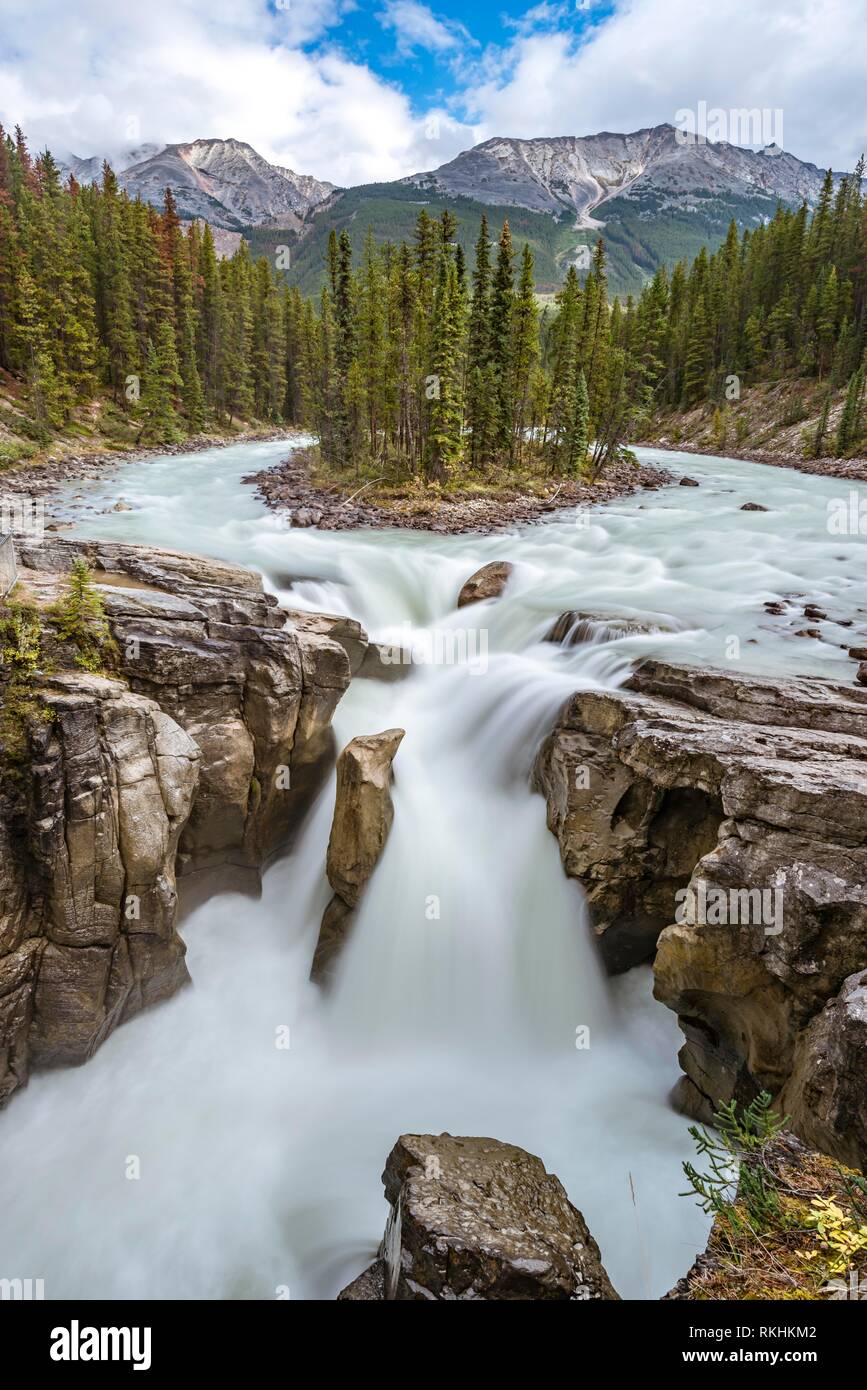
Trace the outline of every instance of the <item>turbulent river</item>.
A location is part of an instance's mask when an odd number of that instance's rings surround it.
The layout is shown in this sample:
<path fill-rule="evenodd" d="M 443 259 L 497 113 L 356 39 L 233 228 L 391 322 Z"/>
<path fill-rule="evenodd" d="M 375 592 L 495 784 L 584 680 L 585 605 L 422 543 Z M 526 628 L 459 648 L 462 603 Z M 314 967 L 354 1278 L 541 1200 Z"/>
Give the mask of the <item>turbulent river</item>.
<path fill-rule="evenodd" d="M 403 532 L 326 533 L 285 529 L 240 479 L 287 453 L 285 440 L 127 464 L 61 498 L 79 534 L 180 548 L 255 567 L 288 605 L 356 616 L 374 638 L 414 647 L 419 660 L 398 684 L 355 680 L 334 718 L 338 742 L 397 725 L 408 731 L 395 763 L 394 829 L 364 900 L 335 990 L 326 1001 L 307 978 L 328 890 L 323 872 L 334 785 L 325 787 L 291 853 L 266 872 L 261 899 L 225 892 L 188 911 L 181 925 L 195 987 L 119 1029 L 84 1068 L 36 1076 L 0 1119 L 0 1272 L 45 1280 L 46 1297 L 330 1298 L 373 1257 L 387 1214 L 379 1176 L 391 1143 L 404 1131 L 492 1135 L 538 1153 L 588 1219 L 613 1282 L 625 1298 L 659 1297 L 686 1269 L 706 1238 L 707 1220 L 682 1196 L 681 1162 L 693 1152 L 685 1123 L 665 1103 L 678 1072 L 676 1018 L 652 1000 L 649 968 L 609 981 L 596 960 L 578 887 L 564 877 L 542 799 L 527 790 L 531 759 L 563 700 L 579 686 L 616 685 L 646 653 L 743 669 L 801 671 L 852 680 L 844 645 L 867 629 L 866 538 L 829 531 L 827 504 L 867 498 L 867 488 L 728 459 L 639 451 L 701 481 L 700 488 L 672 487 L 486 538 Z M 540 639 L 565 609 L 649 622 L 664 631 L 563 650 Z M 500 557 L 516 565 L 507 593 L 491 604 L 455 612 L 456 593 L 475 568 Z M 808 620 L 768 617 L 762 602 L 796 594 L 856 623 L 853 630 L 823 622 L 824 641 L 793 637 Z M 470 659 L 445 665 L 424 662 L 432 647 L 459 653 L 464 644 Z M 274 1046 L 282 1027 L 290 1029 L 291 1048 Z M 130 1156 L 140 1159 L 140 1178 L 128 1179 Z M 576 1047 L 576 1030 L 587 1028 L 591 1046 Z M 761 502 L 768 511 L 741 512 L 744 501 Z M 132 510 L 110 511 L 120 497 Z"/>

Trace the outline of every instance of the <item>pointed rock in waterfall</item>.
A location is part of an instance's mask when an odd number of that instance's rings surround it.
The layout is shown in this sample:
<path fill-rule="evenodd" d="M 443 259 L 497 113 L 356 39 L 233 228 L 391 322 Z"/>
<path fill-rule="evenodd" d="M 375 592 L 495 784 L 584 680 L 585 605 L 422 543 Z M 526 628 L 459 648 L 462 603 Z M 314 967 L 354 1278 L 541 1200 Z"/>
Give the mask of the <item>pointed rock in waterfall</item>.
<path fill-rule="evenodd" d="M 311 971 L 311 979 L 322 981 L 330 972 L 336 956 L 344 944 L 359 898 L 381 855 L 393 821 L 393 807 L 390 791 L 393 761 L 405 733 L 403 729 L 390 729 L 381 733 L 357 737 L 350 742 L 338 758 L 335 807 L 326 861 L 327 876 L 335 894 L 324 914 Z"/>

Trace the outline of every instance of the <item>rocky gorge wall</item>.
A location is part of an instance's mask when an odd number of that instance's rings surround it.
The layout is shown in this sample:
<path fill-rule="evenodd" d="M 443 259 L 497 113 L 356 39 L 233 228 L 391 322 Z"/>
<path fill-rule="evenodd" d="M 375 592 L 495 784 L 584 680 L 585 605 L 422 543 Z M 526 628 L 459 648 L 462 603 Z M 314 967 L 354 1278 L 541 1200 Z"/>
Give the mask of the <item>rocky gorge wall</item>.
<path fill-rule="evenodd" d="M 61 670 L 64 652 L 48 650 L 55 673 L 38 677 L 27 716 L 25 750 L 14 769 L 5 757 L 0 785 L 0 1103 L 26 1082 L 31 1068 L 83 1062 L 119 1022 L 179 989 L 188 979 L 183 944 L 176 931 L 176 873 L 228 864 L 258 868 L 289 837 L 335 754 L 331 717 L 350 680 L 350 663 L 367 644 L 359 626 L 323 618 L 313 630 L 292 626 L 255 574 L 234 566 L 152 548 L 48 539 L 19 546 L 19 597 L 49 614 L 77 554 L 86 558 L 103 600 L 114 646 L 109 678 L 72 669 Z"/>
<path fill-rule="evenodd" d="M 686 1040 L 679 1055 L 684 1074 L 675 1097 L 686 1112 L 707 1122 L 720 1101 L 748 1102 L 764 1088 L 791 1114 L 794 1132 L 844 1162 L 863 1168 L 867 1146 L 867 691 L 820 680 L 765 679 L 648 660 L 619 691 L 581 691 L 570 700 L 538 756 L 533 780 L 547 798 L 549 826 L 559 839 L 565 872 L 583 884 L 603 956 L 612 971 L 653 958 L 656 996 L 676 1012 Z"/>

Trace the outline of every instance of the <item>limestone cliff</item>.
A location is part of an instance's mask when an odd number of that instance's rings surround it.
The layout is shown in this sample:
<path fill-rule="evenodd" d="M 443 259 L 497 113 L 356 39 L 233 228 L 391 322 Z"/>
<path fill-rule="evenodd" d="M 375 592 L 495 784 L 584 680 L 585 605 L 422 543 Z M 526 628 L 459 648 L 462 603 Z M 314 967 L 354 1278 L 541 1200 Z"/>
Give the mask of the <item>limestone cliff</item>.
<path fill-rule="evenodd" d="M 559 838 L 564 868 L 585 886 L 595 931 L 612 970 L 654 956 L 656 996 L 677 1012 L 685 1038 L 678 1101 L 688 1112 L 707 1120 L 719 1101 L 752 1099 L 761 1088 L 783 1097 L 796 1131 L 846 1162 L 864 1163 L 867 1149 L 863 1096 L 867 1086 L 862 979 L 867 949 L 867 691 L 818 680 L 766 679 L 650 661 L 621 690 L 581 692 L 571 699 L 536 762 L 536 784 L 547 796 L 549 824 Z"/>
<path fill-rule="evenodd" d="M 231 565 L 146 547 L 48 539 L 19 546 L 20 582 L 15 596 L 46 614 L 45 670 L 35 679 L 23 718 L 23 746 L 4 750 L 0 775 L 0 1103 L 26 1082 L 30 1068 L 85 1061 L 122 1019 L 177 990 L 188 980 L 183 943 L 175 931 L 175 873 L 227 863 L 257 867 L 288 838 L 334 756 L 331 716 L 351 677 L 347 646 L 327 635 L 327 618 L 313 631 L 294 629 L 254 573 Z M 52 635 L 51 606 L 63 591 L 75 556 L 85 557 L 102 596 L 113 640 L 110 679 L 75 670 L 71 653 Z"/>

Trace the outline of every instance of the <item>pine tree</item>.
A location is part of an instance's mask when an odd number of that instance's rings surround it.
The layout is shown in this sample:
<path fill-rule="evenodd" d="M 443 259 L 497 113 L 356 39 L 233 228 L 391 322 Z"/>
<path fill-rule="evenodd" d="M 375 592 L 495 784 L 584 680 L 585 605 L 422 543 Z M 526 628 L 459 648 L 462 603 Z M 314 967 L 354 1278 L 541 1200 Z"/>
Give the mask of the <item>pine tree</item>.
<path fill-rule="evenodd" d="M 706 394 L 711 357 L 711 333 L 703 295 L 699 295 L 692 314 L 685 360 L 682 404 L 684 409 L 689 409 L 703 399 Z"/>
<path fill-rule="evenodd" d="M 462 447 L 461 428 L 462 415 L 461 394 L 461 350 L 460 293 L 454 259 L 449 255 L 443 255 L 440 262 L 440 275 L 435 308 L 433 363 L 427 444 L 426 475 L 437 483 L 444 481 L 459 461 Z"/>
<path fill-rule="evenodd" d="M 141 408 L 144 419 L 143 435 L 155 443 L 170 443 L 180 439 L 179 419 L 176 404 L 178 391 L 184 385 L 179 368 L 173 326 L 165 319 L 158 329 L 155 343 L 149 344 L 147 361 L 143 376 Z"/>
<path fill-rule="evenodd" d="M 475 267 L 472 279 L 473 287 L 468 336 L 466 381 L 467 413 L 471 465 L 476 469 L 481 468 L 487 456 L 491 414 L 491 403 L 487 387 L 490 352 L 490 294 L 491 290 L 490 239 L 487 218 L 483 213 L 475 251 Z"/>
<path fill-rule="evenodd" d="M 485 377 L 485 389 L 490 392 L 491 406 L 491 420 L 489 442 L 489 456 L 511 452 L 514 411 L 513 392 L 514 374 L 512 331 L 514 296 L 513 248 L 509 222 L 505 220 L 499 241 L 497 260 L 492 280 L 489 325 L 489 362 Z"/>
<path fill-rule="evenodd" d="M 518 289 L 513 308 L 512 339 L 512 379 L 510 386 L 513 413 L 511 423 L 511 462 L 520 462 L 523 458 L 532 380 L 534 371 L 539 358 L 539 334 L 538 311 L 535 292 L 534 261 L 529 246 L 524 243 Z"/>
<path fill-rule="evenodd" d="M 585 466 L 589 437 L 590 417 L 589 396 L 584 370 L 579 368 L 572 396 L 564 443 L 564 471 L 570 475 L 579 475 Z"/>
<path fill-rule="evenodd" d="M 863 363 L 850 379 L 837 433 L 836 452 L 839 457 L 846 456 L 861 437 L 865 383 L 865 368 Z"/>

